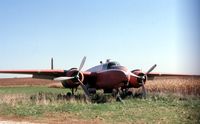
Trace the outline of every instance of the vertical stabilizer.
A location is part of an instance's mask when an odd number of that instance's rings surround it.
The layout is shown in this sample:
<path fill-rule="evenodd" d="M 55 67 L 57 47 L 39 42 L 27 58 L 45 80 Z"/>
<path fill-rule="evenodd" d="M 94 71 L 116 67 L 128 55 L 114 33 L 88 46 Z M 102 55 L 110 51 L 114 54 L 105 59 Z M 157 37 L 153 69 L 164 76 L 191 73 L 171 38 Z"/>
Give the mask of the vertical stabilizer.
<path fill-rule="evenodd" d="M 53 56 L 51 59 L 51 70 L 55 69 L 54 68 L 53 61 Z"/>

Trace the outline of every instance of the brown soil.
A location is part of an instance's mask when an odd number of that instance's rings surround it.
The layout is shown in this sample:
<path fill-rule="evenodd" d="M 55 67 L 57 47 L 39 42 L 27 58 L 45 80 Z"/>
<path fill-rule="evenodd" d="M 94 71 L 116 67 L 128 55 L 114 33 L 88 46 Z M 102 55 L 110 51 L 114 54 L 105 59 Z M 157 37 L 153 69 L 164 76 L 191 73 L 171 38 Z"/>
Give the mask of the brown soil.
<path fill-rule="evenodd" d="M 46 85 L 55 84 L 56 82 L 57 81 L 49 80 L 40 79 L 26 78 L 4 78 L 0 79 L 0 86 L 26 86 L 41 85 Z"/>
<path fill-rule="evenodd" d="M 43 116 L 45 117 L 25 117 L 9 116 L 1 116 L 0 119 L 0 123 L 3 122 L 5 124 L 13 124 L 18 123 L 22 124 L 20 123 L 27 124 L 56 124 L 54 123 L 59 124 L 95 124 L 93 123 L 98 124 L 106 123 L 101 120 L 97 118 L 92 120 L 86 120 L 80 119 L 77 117 L 73 115 L 65 113 L 61 114 L 61 113 L 56 114 L 54 113 L 55 114 L 48 113 L 50 114 Z"/>

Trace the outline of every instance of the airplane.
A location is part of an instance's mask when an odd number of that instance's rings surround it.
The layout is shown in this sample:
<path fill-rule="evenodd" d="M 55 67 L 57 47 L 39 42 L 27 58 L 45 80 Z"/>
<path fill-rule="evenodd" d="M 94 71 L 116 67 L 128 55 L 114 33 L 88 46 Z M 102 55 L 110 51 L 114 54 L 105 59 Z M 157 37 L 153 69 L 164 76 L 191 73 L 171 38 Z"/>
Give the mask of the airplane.
<path fill-rule="evenodd" d="M 142 72 L 141 70 L 137 69 L 130 71 L 125 67 L 120 65 L 119 62 L 107 60 L 104 64 L 101 60 L 99 65 L 95 66 L 85 71 L 81 71 L 83 67 L 86 60 L 86 57 L 84 56 L 79 67 L 80 68 L 72 68 L 68 70 L 54 70 L 53 63 L 53 58 L 51 58 L 51 69 L 45 70 L 0 70 L 0 73 L 26 74 L 30 74 L 33 75 L 32 78 L 47 79 L 59 81 L 61 82 L 64 88 L 70 88 L 71 90 L 71 94 L 74 95 L 75 90 L 79 85 L 83 89 L 84 93 L 85 96 L 88 101 L 92 101 L 91 100 L 90 94 L 95 94 L 97 90 L 103 90 L 105 94 L 106 93 L 114 93 L 116 98 L 120 101 L 122 101 L 122 99 L 120 94 L 122 91 L 124 95 L 133 94 L 129 89 L 132 88 L 142 88 L 142 96 L 146 98 L 146 93 L 145 84 L 148 79 L 152 79 L 156 76 L 200 76 L 198 75 L 193 75 L 173 74 L 169 74 L 151 73 L 155 68 L 157 66 L 156 64 L 151 67 L 147 72 Z"/>

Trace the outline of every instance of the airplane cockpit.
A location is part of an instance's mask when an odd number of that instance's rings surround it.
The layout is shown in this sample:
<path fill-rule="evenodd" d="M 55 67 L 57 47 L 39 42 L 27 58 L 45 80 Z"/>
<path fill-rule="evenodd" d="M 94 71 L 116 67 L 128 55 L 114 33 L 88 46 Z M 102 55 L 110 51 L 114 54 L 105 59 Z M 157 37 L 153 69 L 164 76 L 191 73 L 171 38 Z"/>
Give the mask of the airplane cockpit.
<path fill-rule="evenodd" d="M 107 69 L 111 69 L 117 66 L 119 66 L 121 65 L 117 62 L 109 62 L 107 65 Z"/>
<path fill-rule="evenodd" d="M 102 70 L 113 69 L 117 67 L 118 66 L 119 66 L 121 65 L 117 62 L 113 61 L 109 62 L 111 61 L 107 62 L 104 64 L 103 63 Z"/>
<path fill-rule="evenodd" d="M 93 72 L 97 72 L 103 70 L 113 69 L 117 69 L 117 68 L 121 67 L 119 63 L 115 61 L 107 61 L 106 63 L 102 63 L 102 62 L 101 60 L 100 65 L 93 67 L 87 70 L 88 71 Z"/>

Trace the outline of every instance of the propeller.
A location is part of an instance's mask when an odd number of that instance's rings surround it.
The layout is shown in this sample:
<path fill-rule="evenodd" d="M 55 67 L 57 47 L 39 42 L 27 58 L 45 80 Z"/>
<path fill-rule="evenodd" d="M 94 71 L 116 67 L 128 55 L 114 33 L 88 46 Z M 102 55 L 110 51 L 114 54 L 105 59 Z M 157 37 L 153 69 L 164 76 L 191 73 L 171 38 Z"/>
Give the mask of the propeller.
<path fill-rule="evenodd" d="M 76 74 L 75 79 L 76 77 L 79 82 L 84 92 L 86 99 L 90 101 L 89 93 L 87 89 L 87 88 L 79 78 L 79 74 L 84 65 L 86 60 L 86 56 L 84 56 L 78 70 L 77 76 Z"/>
<path fill-rule="evenodd" d="M 83 64 L 84 65 L 86 60 L 86 56 L 84 56 L 80 65 L 79 70 L 79 71 L 83 68 Z"/>
<path fill-rule="evenodd" d="M 140 78 L 142 82 L 142 84 L 143 96 L 146 97 L 146 89 L 144 85 L 144 80 L 146 76 L 147 78 L 147 76 L 150 72 L 154 70 L 157 65 L 156 64 L 152 66 L 145 74 L 146 75 L 140 76 Z"/>
<path fill-rule="evenodd" d="M 79 76 L 80 72 L 84 65 L 86 60 L 86 57 L 84 56 L 79 67 L 78 72 L 75 76 L 71 77 L 67 77 L 67 76 L 55 78 L 53 79 L 59 81 L 64 81 L 72 79 L 77 79 L 81 86 L 84 92 L 84 94 L 86 97 L 86 99 L 90 101 L 89 93 L 87 89 L 87 88 L 79 78 Z"/>
<path fill-rule="evenodd" d="M 133 73 L 130 73 L 130 75 L 137 78 L 141 78 L 141 77 Z"/>
<path fill-rule="evenodd" d="M 57 77 L 59 78 L 54 78 L 55 81 L 63 81 L 73 79 L 75 77 Z"/>
<path fill-rule="evenodd" d="M 146 97 L 146 89 L 144 85 L 144 80 L 142 80 L 142 85 L 143 97 Z"/>
<path fill-rule="evenodd" d="M 148 75 L 153 69 L 154 71 L 154 68 L 158 65 L 154 64 L 146 73 L 145 75 Z"/>
<path fill-rule="evenodd" d="M 78 79 L 79 82 L 84 92 L 85 96 L 88 101 L 92 101 L 91 100 L 89 96 L 89 93 L 86 87 L 82 82 L 82 81 Z"/>
<path fill-rule="evenodd" d="M 83 65 L 84 65 L 86 60 L 86 56 L 84 56 L 78 70 L 77 76 L 78 76 L 80 72 L 83 67 Z"/>

